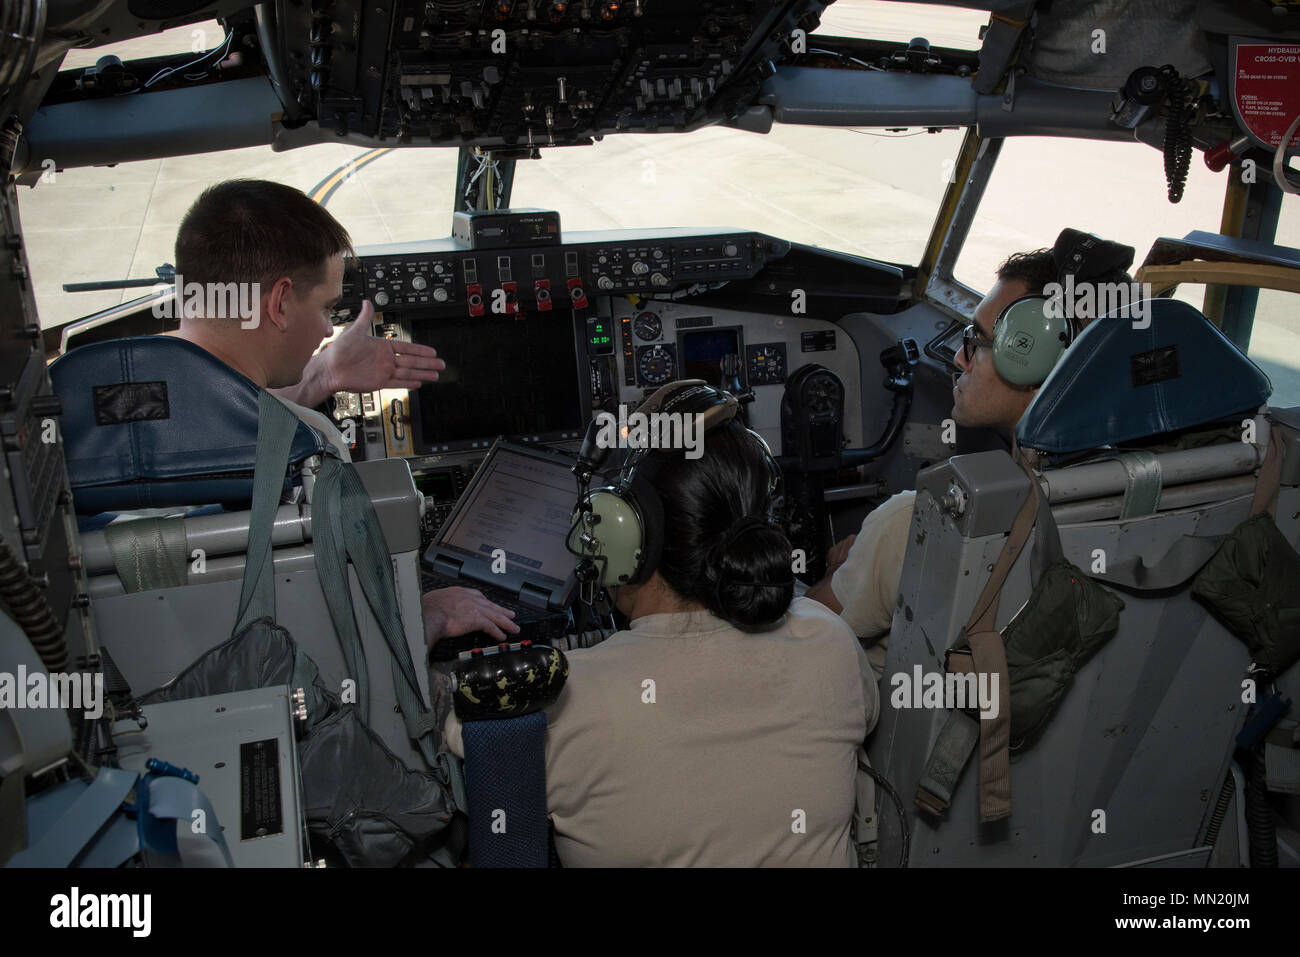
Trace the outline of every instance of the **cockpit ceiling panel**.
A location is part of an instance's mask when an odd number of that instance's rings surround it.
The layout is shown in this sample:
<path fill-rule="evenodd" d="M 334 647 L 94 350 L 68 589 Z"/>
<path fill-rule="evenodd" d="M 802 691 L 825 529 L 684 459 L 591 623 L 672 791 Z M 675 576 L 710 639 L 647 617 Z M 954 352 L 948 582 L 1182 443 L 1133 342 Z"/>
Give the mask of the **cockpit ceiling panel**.
<path fill-rule="evenodd" d="M 1300 11 L 1265 0 L 1073 0 L 1067 3 L 1042 0 L 912 0 L 919 3 L 984 10 L 1013 22 L 1026 22 L 1030 26 L 1017 63 L 1036 79 L 1067 87 L 1104 90 L 1120 89 L 1132 71 L 1139 67 L 1172 64 L 1182 76 L 1203 76 L 1218 66 L 1214 44 L 1231 35 L 1292 40 L 1300 39 Z"/>
<path fill-rule="evenodd" d="M 607 132 L 686 131 L 733 116 L 748 107 L 794 29 L 814 30 L 825 4 L 820 0 L 404 0 L 377 3 L 300 3 L 278 0 L 277 17 L 280 62 L 284 64 L 286 94 L 305 115 L 335 134 L 389 139 L 416 144 L 493 143 L 516 147 L 575 144 Z"/>
<path fill-rule="evenodd" d="M 1121 88 L 1132 71 L 1140 67 L 1172 64 L 1182 76 L 1199 76 L 1212 70 L 1207 40 L 1195 17 L 1198 0 L 1145 0 L 1139 8 L 1129 0 L 1097 0 L 1091 3 L 1043 5 L 1036 14 L 1036 28 L 1025 58 L 1028 71 L 1034 77 L 1065 86 L 1115 90 Z"/>

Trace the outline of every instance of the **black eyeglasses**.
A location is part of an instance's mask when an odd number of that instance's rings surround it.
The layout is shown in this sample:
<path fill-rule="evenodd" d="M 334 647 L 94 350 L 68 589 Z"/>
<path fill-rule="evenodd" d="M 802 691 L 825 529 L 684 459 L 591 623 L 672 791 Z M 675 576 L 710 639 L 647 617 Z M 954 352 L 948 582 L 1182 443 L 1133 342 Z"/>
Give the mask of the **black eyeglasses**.
<path fill-rule="evenodd" d="M 980 337 L 978 327 L 972 323 L 965 327 L 962 339 L 962 349 L 965 360 L 968 364 L 973 361 L 975 350 L 982 347 L 991 347 L 995 344 L 993 338 Z"/>

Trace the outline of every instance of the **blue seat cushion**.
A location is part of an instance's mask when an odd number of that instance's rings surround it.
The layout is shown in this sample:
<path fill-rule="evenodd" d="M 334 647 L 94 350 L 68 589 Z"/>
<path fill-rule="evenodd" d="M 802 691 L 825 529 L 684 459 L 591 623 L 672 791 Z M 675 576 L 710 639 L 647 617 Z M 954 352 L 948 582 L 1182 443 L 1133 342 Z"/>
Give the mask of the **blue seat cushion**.
<path fill-rule="evenodd" d="M 148 336 L 93 343 L 74 350 L 50 365 L 51 380 L 63 404 L 62 435 L 77 512 L 84 514 L 127 509 L 215 503 L 246 503 L 250 500 L 257 439 L 259 385 L 193 343 L 171 336 Z M 295 436 L 290 460 L 294 465 L 325 450 L 327 443 L 321 434 L 302 422 Z"/>
<path fill-rule="evenodd" d="M 1091 322 L 1057 364 L 1017 423 L 1016 436 L 1020 445 L 1054 454 L 1079 452 L 1217 422 L 1239 414 L 1253 414 L 1272 393 L 1270 379 L 1195 308 L 1177 299 L 1152 299 L 1142 305 L 1150 307 L 1149 326 L 1135 329 L 1135 319 L 1116 314 Z"/>

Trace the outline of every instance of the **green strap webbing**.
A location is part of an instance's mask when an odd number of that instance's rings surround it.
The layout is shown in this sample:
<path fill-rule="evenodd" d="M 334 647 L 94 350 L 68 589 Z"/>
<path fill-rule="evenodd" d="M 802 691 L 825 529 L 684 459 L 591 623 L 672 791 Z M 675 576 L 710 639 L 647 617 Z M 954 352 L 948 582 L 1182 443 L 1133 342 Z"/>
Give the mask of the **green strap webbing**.
<path fill-rule="evenodd" d="M 929 813 L 938 817 L 951 805 L 956 786 L 980 737 L 980 722 L 970 717 L 963 711 L 955 709 L 950 713 L 927 759 L 915 796 L 916 803 Z"/>
<path fill-rule="evenodd" d="M 119 577 L 127 593 L 182 586 L 187 583 L 186 569 L 188 553 L 183 516 L 166 518 L 144 518 L 110 524 L 104 530 L 105 538 Z"/>
<path fill-rule="evenodd" d="M 1124 520 L 1155 514 L 1158 508 L 1162 490 L 1162 470 L 1158 456 L 1150 451 L 1134 450 L 1120 453 L 1115 456 L 1126 471 L 1126 487 L 1119 518 Z"/>
<path fill-rule="evenodd" d="M 347 568 L 347 552 L 342 524 L 344 505 L 340 481 L 343 463 L 328 456 L 322 463 L 314 485 L 311 507 L 313 548 L 319 580 L 328 611 L 341 647 L 348 674 L 356 683 L 358 712 L 364 723 L 369 723 L 369 681 L 368 668 L 354 614 Z"/>
<path fill-rule="evenodd" d="M 313 537 L 318 567 L 329 570 L 320 574 L 331 617 L 340 636 L 357 634 L 350 590 L 347 586 L 346 561 L 350 559 L 361 587 L 392 655 L 390 661 L 395 696 L 407 729 L 431 767 L 436 763 L 435 720 L 423 703 L 398 604 L 390 553 L 372 502 L 355 468 L 334 458 L 326 458 L 317 477 L 313 500 Z M 341 588 L 326 587 L 330 580 L 343 583 Z M 329 521 L 320 522 L 322 505 Z"/>
<path fill-rule="evenodd" d="M 368 716 L 368 674 L 365 656 L 354 615 L 346 564 L 349 557 L 391 652 L 395 695 L 409 733 L 432 768 L 436 760 L 433 719 L 420 698 L 419 686 L 401 620 L 389 552 L 370 498 L 354 468 L 327 451 L 315 484 L 312 501 L 312 533 L 319 580 L 349 674 L 357 683 L 359 711 L 364 721 Z M 248 549 L 235 634 L 256 618 L 275 618 L 275 597 L 270 538 L 282 491 L 292 441 L 300 422 L 297 416 L 265 390 L 259 396 L 259 428 Z"/>
<path fill-rule="evenodd" d="M 236 624 L 231 634 L 238 634 L 253 620 L 264 617 L 274 620 L 276 607 L 271 542 L 276 512 L 279 507 L 292 442 L 299 423 L 299 418 L 266 390 L 259 394 L 259 427 L 255 458 L 253 491 L 245 569 Z"/>

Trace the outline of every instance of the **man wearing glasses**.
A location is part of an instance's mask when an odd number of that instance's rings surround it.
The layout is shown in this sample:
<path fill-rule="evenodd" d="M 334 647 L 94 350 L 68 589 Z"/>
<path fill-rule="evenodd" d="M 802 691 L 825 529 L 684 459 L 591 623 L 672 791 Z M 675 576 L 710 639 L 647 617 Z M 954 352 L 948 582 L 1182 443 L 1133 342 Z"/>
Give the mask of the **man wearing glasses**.
<path fill-rule="evenodd" d="M 841 540 L 828 551 L 827 574 L 806 593 L 841 615 L 857 635 L 865 639 L 880 636 L 867 654 L 878 679 L 882 674 L 913 510 L 915 490 L 897 493 L 866 516 L 859 533 Z M 1046 285 L 1057 282 L 1061 271 L 1054 249 L 1013 254 L 997 268 L 997 281 L 977 307 L 954 361 L 960 373 L 954 377 L 952 418 L 959 426 L 993 428 L 1011 434 L 1039 388 L 1013 385 L 996 372 L 991 348 L 997 324 L 1007 307 L 1025 296 L 1042 295 Z M 1094 283 L 1128 283 L 1132 278 L 1120 267 L 1087 278 Z M 1079 316 L 1079 328 L 1096 316 Z"/>

